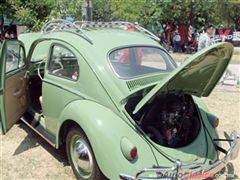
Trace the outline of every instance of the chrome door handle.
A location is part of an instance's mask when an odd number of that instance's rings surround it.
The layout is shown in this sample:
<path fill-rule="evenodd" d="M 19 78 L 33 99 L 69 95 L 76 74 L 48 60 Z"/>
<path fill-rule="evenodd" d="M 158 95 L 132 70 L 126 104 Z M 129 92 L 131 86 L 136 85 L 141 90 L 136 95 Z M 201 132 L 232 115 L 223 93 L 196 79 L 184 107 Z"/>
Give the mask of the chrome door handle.
<path fill-rule="evenodd" d="M 14 91 L 13 96 L 20 96 L 22 94 L 22 90 L 20 89 L 18 89 Z"/>
<path fill-rule="evenodd" d="M 30 72 L 28 71 L 26 71 L 24 75 L 24 79 L 28 79 L 30 75 Z"/>

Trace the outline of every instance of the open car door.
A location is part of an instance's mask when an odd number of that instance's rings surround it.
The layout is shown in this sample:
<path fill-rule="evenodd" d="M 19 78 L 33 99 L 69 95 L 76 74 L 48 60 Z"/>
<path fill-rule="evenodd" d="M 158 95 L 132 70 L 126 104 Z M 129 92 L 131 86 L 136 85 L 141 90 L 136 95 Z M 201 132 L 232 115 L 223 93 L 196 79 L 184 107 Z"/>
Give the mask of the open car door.
<path fill-rule="evenodd" d="M 1 46 L 0 59 L 0 134 L 4 134 L 16 123 L 26 110 L 28 106 L 27 91 L 27 78 L 25 77 L 26 71 L 26 57 L 23 43 L 17 40 L 5 40 Z"/>

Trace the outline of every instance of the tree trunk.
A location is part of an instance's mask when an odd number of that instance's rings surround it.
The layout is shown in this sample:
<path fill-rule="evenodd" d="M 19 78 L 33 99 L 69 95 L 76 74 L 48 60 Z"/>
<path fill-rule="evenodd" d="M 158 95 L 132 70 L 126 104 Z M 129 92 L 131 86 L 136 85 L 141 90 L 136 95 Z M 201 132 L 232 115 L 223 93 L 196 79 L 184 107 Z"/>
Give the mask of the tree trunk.
<path fill-rule="evenodd" d="M 0 41 L 4 40 L 4 36 L 5 38 L 4 33 L 4 17 L 2 13 L 0 19 L 1 19 L 0 30 L 1 35 L 0 36 Z"/>
<path fill-rule="evenodd" d="M 234 21 L 236 31 L 239 31 L 240 29 L 240 20 L 238 19 Z"/>

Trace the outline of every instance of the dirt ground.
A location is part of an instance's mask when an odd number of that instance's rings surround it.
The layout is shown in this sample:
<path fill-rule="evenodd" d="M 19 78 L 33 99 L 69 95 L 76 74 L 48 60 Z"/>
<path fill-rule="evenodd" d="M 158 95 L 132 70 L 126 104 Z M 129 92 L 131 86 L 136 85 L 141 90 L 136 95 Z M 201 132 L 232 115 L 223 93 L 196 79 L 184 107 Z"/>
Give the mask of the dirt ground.
<path fill-rule="evenodd" d="M 0 180 L 23 179 L 52 179 L 50 180 L 59 179 L 74 179 L 74 176 L 69 165 L 68 164 L 66 158 L 63 153 L 56 150 L 30 129 L 22 123 L 18 123 L 5 135 L 0 135 Z M 234 129 L 240 132 L 240 88 L 221 86 L 216 88 L 209 98 L 203 98 L 209 108 L 213 113 L 217 114 L 220 120 L 220 124 L 218 129 L 222 138 L 224 132 L 229 132 Z M 240 179 L 240 155 L 238 159 L 229 164 L 228 172 L 230 177 L 232 173 L 236 179 Z M 225 174 L 219 179 L 226 179 Z"/>

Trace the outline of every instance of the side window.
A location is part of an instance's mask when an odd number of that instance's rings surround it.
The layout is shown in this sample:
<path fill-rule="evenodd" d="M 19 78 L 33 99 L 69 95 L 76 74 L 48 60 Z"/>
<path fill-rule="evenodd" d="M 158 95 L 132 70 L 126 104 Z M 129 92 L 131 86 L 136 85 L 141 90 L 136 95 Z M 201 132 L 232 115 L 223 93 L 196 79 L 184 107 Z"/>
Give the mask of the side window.
<path fill-rule="evenodd" d="M 135 46 L 137 47 L 129 47 L 117 49 L 113 51 L 109 54 L 109 59 L 112 66 L 115 71 L 118 75 L 119 77 L 123 78 L 127 78 L 129 79 L 137 76 L 141 76 L 146 74 L 164 72 L 170 72 L 174 69 L 174 65 L 171 62 L 170 56 L 164 51 L 163 50 L 159 48 L 153 47 Z"/>
<path fill-rule="evenodd" d="M 18 69 L 24 66 L 25 64 L 24 59 L 25 55 L 24 57 L 24 52 L 23 47 L 18 44 L 10 44 L 9 46 L 8 44 L 7 51 L 6 68 L 6 73 L 7 73 L 14 70 Z"/>
<path fill-rule="evenodd" d="M 79 76 L 79 67 L 76 56 L 69 50 L 66 48 L 62 46 L 58 45 L 54 45 L 52 48 L 51 56 L 50 58 L 48 67 L 49 73 L 60 77 L 67 78 L 73 80 L 77 80 Z"/>

